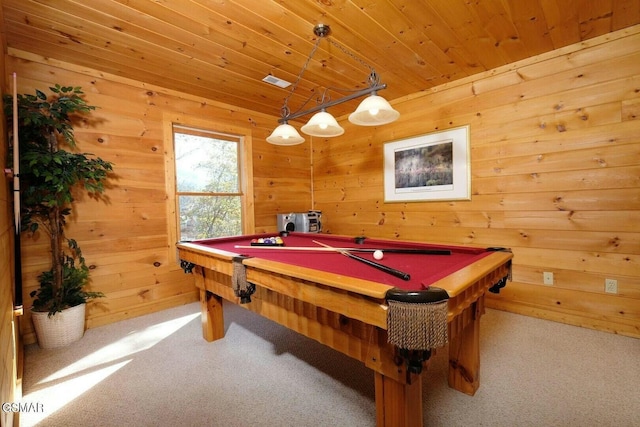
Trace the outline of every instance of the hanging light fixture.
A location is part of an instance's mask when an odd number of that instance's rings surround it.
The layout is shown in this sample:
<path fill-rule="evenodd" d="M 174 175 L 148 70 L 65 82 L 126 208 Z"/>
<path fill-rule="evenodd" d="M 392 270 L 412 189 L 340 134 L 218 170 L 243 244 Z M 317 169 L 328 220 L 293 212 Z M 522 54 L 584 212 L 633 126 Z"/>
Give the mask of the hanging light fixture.
<path fill-rule="evenodd" d="M 332 40 L 326 39 L 352 58 L 370 69 L 370 74 L 368 78 L 369 88 L 361 90 L 354 90 L 331 88 L 332 90 L 353 93 L 337 100 L 330 100 L 326 88 L 316 106 L 306 110 L 302 110 L 309 101 L 305 102 L 298 111 L 291 113 L 288 106 L 288 101 L 294 92 L 302 76 L 319 45 L 320 41 L 331 33 L 328 25 L 319 24 L 314 29 L 314 33 L 317 37 L 316 42 L 288 95 L 281 109 L 281 117 L 278 121 L 280 124 L 267 139 L 269 143 L 277 145 L 295 145 L 304 142 L 304 138 L 287 121 L 316 112 L 306 125 L 301 127 L 301 131 L 308 135 L 320 137 L 335 137 L 343 134 L 344 130 L 332 115 L 325 110 L 331 107 L 366 95 L 370 95 L 362 101 L 356 110 L 349 115 L 349 121 L 354 124 L 364 126 L 375 126 L 387 124 L 396 120 L 400 114 L 383 98 L 376 92 L 386 88 L 386 84 L 381 84 L 378 76 L 374 69 Z"/>

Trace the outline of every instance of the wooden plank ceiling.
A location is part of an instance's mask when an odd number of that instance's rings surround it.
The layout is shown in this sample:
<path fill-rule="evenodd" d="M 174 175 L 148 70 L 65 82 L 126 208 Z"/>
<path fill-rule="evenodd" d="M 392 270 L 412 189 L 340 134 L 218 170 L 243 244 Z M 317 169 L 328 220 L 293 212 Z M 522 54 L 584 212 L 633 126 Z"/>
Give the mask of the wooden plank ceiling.
<path fill-rule="evenodd" d="M 310 107 L 326 87 L 366 88 L 369 69 L 365 64 L 372 65 L 388 88 L 379 94 L 391 100 L 503 65 L 640 23 L 640 0 L 229 0 L 1 0 L 7 48 L 25 51 L 245 108 L 277 116 L 289 90 L 267 84 L 261 80 L 268 74 L 294 83 L 315 43 L 314 26 L 320 23 L 331 26 L 329 38 L 353 53 L 349 55 L 327 39 L 323 39 L 288 104 L 294 111 L 310 98 Z M 336 117 L 354 110 L 358 101 L 354 100 L 330 109 Z M 330 92 L 334 100 L 345 93 Z"/>

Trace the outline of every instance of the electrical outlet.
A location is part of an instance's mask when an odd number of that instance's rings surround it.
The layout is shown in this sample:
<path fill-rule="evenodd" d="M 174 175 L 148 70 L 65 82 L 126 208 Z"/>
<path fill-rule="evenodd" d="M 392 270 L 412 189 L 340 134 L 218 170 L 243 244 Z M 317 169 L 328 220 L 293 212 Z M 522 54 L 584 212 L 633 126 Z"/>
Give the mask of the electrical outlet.
<path fill-rule="evenodd" d="M 543 272 L 543 283 L 546 285 L 553 285 L 554 283 L 554 279 L 553 272 Z"/>
<path fill-rule="evenodd" d="M 617 294 L 617 280 L 615 279 L 605 279 L 605 292 L 608 293 Z"/>

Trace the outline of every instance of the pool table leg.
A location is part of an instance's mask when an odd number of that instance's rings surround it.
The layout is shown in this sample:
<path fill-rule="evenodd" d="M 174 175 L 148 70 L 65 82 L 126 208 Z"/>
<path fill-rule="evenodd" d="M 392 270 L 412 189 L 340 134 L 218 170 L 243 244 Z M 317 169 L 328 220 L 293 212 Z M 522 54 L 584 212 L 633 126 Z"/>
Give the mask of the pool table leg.
<path fill-rule="evenodd" d="M 223 303 L 222 298 L 208 291 L 200 290 L 201 318 L 203 336 L 206 341 L 210 342 L 224 337 L 224 328 Z"/>
<path fill-rule="evenodd" d="M 201 310 L 201 320 L 203 337 L 206 341 L 210 342 L 224 337 L 224 325 L 223 298 L 206 290 L 204 283 L 204 272 L 201 266 L 196 266 L 194 271 L 196 284 L 199 290 L 200 296 L 199 295 Z"/>
<path fill-rule="evenodd" d="M 469 395 L 474 395 L 479 387 L 480 355 L 480 319 L 484 311 L 484 294 L 475 302 L 454 319 L 449 325 L 449 335 L 450 339 L 449 348 L 449 369 L 448 382 L 450 387 Z"/>
<path fill-rule="evenodd" d="M 377 423 L 377 427 L 418 427 L 423 425 L 422 402 L 422 378 L 418 375 L 414 376 L 411 384 L 401 383 L 378 372 L 374 372 L 375 376 L 375 392 Z"/>

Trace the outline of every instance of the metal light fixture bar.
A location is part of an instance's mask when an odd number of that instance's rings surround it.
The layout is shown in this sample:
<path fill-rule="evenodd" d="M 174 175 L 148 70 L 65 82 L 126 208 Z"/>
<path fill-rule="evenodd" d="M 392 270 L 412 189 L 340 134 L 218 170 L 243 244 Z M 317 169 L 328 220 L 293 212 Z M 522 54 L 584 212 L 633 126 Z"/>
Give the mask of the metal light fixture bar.
<path fill-rule="evenodd" d="M 337 105 L 341 104 L 348 101 L 373 93 L 386 88 L 388 86 L 385 84 L 381 84 L 359 91 L 336 100 L 326 102 L 315 106 L 306 110 L 288 114 L 277 121 L 280 123 L 284 123 L 291 120 Z"/>
<path fill-rule="evenodd" d="M 398 118 L 399 114 L 385 99 L 377 95 L 377 91 L 384 89 L 388 86 L 380 83 L 377 73 L 372 67 L 337 43 L 331 40 L 327 40 L 344 53 L 370 70 L 368 81 L 370 87 L 360 90 L 353 90 L 337 88 L 326 88 L 316 106 L 303 110 L 310 98 L 295 113 L 289 110 L 288 103 L 319 45 L 320 41 L 331 33 L 328 25 L 320 24 L 314 27 L 314 33 L 317 37 L 315 44 L 283 104 L 281 111 L 280 125 L 266 138 L 269 143 L 276 145 L 295 145 L 304 142 L 304 139 L 288 121 L 310 114 L 317 113 L 300 130 L 308 135 L 319 137 L 335 137 L 343 134 L 344 130 L 332 115 L 326 112 L 326 109 L 366 95 L 371 95 L 363 100 L 355 111 L 349 115 L 349 121 L 354 124 L 362 126 L 377 126 L 393 122 Z M 351 92 L 350 94 L 332 101 L 328 94 L 329 90 L 340 92 Z"/>

